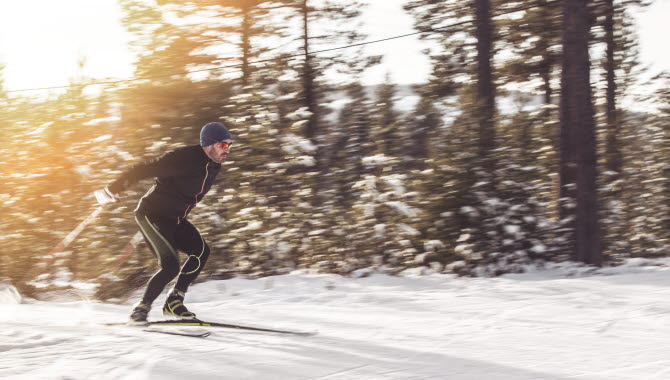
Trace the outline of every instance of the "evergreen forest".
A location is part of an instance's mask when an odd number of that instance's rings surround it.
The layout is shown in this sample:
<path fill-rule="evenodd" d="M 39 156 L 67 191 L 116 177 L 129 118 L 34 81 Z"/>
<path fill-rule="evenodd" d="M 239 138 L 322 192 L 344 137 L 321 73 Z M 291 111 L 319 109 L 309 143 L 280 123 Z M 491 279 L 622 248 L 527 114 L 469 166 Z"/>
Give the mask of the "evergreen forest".
<path fill-rule="evenodd" d="M 11 283 L 27 296 L 86 287 L 100 300 L 125 300 L 155 272 L 159 265 L 138 232 L 132 210 L 153 181 L 144 181 L 122 194 L 120 201 L 104 208 L 72 241 L 62 241 L 98 207 L 92 193 L 106 186 L 131 165 L 182 146 L 197 144 L 201 126 L 217 120 L 229 128 L 236 140 L 213 189 L 188 217 L 211 246 L 212 254 L 198 281 L 239 276 L 255 278 L 301 270 L 347 276 L 447 273 L 463 276 L 497 276 L 570 260 L 595 267 L 617 265 L 631 258 L 653 258 L 670 256 L 670 73 L 649 76 L 639 59 L 639 43 L 631 13 L 648 6 L 651 0 L 406 0 L 402 11 L 412 16 L 417 37 L 433 46 L 425 51 L 432 69 L 425 83 L 398 85 L 390 74 L 382 85 L 367 86 L 361 81 L 365 72 L 385 59 L 364 53 L 368 36 L 361 32 L 367 0 L 119 0 L 135 57 L 133 79 L 108 81 L 77 75 L 66 88 L 23 92 L 7 91 L 0 79 L 0 127 L 6 137 L 0 147 L 0 181 L 1 229 L 0 281 Z"/>

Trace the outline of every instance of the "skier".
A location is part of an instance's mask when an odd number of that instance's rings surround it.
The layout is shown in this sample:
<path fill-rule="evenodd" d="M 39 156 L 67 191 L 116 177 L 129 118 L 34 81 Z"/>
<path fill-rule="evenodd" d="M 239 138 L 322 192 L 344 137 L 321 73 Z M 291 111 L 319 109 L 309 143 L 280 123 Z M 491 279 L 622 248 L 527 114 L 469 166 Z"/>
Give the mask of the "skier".
<path fill-rule="evenodd" d="M 135 210 L 135 219 L 148 245 L 158 260 L 161 268 L 148 282 L 142 300 L 135 305 L 130 316 L 131 322 L 140 324 L 145 323 L 152 304 L 169 282 L 179 275 L 176 283 L 169 293 L 163 307 L 163 313 L 183 319 L 193 319 L 197 317 L 184 306 L 183 301 L 189 286 L 196 278 L 203 268 L 209 256 L 210 250 L 197 229 L 187 218 L 190 211 L 208 192 L 228 155 L 233 142 L 231 134 L 223 124 L 216 122 L 211 122 L 202 127 L 200 134 L 200 145 L 182 147 L 166 153 L 157 159 L 146 161 L 131 167 L 105 188 L 93 192 L 99 204 L 104 205 L 117 201 L 117 195 L 143 179 L 156 178 L 154 185 L 140 200 Z M 188 256 L 180 271 L 178 251 L 184 252 Z"/>

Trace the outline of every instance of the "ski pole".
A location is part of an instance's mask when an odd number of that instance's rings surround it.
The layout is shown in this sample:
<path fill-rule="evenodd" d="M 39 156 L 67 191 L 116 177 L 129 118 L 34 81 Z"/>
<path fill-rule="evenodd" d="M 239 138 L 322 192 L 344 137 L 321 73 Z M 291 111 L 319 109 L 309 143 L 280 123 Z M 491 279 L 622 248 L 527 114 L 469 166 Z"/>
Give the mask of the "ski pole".
<path fill-rule="evenodd" d="M 125 263 L 128 258 L 141 242 L 143 237 L 140 231 L 137 231 L 136 233 L 130 240 L 126 245 L 116 261 L 115 266 L 117 270 Z"/>
<path fill-rule="evenodd" d="M 104 210 L 104 206 L 100 205 L 74 229 L 53 249 L 48 254 L 52 256 L 57 253 L 61 252 L 71 244 L 83 230 L 87 226 Z"/>
<path fill-rule="evenodd" d="M 104 206 L 100 205 L 89 215 L 45 256 L 42 261 L 35 266 L 35 270 L 41 267 L 46 268 L 55 260 L 56 255 L 66 249 L 77 237 L 84 229 L 87 226 L 104 210 Z"/>

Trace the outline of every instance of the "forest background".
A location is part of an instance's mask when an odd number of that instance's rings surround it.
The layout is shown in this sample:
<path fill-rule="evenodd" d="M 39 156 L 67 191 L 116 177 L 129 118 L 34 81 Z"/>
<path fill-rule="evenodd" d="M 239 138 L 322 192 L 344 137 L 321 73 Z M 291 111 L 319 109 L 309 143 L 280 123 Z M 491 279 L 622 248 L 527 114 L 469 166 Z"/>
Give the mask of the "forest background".
<path fill-rule="evenodd" d="M 650 79 L 644 75 L 631 13 L 650 4 L 643 0 L 542 0 L 406 1 L 404 8 L 422 39 L 429 42 L 430 76 L 428 82 L 410 87 L 395 85 L 390 78 L 380 86 L 363 86 L 361 77 L 383 57 L 366 55 L 361 48 L 367 37 L 360 32 L 362 1 L 268 0 L 119 0 L 137 58 L 133 80 L 99 82 L 81 75 L 73 78 L 64 92 L 47 89 L 27 94 L 0 88 L 0 124 L 7 138 L 0 149 L 2 220 L 0 280 L 10 282 L 29 295 L 74 287 L 92 288 L 101 300 L 124 299 L 154 272 L 157 264 L 138 235 L 131 212 L 151 181 L 136 186 L 116 205 L 106 209 L 67 248 L 58 247 L 63 238 L 97 207 L 91 193 L 112 181 L 126 167 L 179 146 L 195 144 L 200 126 L 218 119 L 230 127 L 236 143 L 215 187 L 190 216 L 214 252 L 200 280 L 236 276 L 259 277 L 303 269 L 358 276 L 374 271 L 400 275 L 405 269 L 489 277 L 557 261 L 573 260 L 596 266 L 615 265 L 630 257 L 666 257 L 670 252 L 670 78 L 666 72 Z M 398 106 L 409 93 L 414 98 L 410 110 Z M 645 112 L 630 107 L 642 102 L 655 105 Z"/>

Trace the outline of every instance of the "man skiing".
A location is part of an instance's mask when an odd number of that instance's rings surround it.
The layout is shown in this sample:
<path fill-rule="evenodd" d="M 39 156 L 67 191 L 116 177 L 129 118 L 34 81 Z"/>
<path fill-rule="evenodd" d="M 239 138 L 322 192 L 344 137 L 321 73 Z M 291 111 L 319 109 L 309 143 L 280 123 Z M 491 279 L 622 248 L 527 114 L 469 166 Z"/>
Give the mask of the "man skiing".
<path fill-rule="evenodd" d="M 166 153 L 159 158 L 140 163 L 123 172 L 119 177 L 105 188 L 94 193 L 99 203 L 103 205 L 116 201 L 117 195 L 143 179 L 156 178 L 154 185 L 140 200 L 135 210 L 135 219 L 148 245 L 158 260 L 161 268 L 149 281 L 141 301 L 135 305 L 130 316 L 131 323 L 145 323 L 152 304 L 168 283 L 178 276 L 176 283 L 168 295 L 163 308 L 164 314 L 184 319 L 192 319 L 196 316 L 183 305 L 184 298 L 190 284 L 195 280 L 207 261 L 210 250 L 197 229 L 187 219 L 189 213 L 210 189 L 230 151 L 233 142 L 231 134 L 223 124 L 216 122 L 205 124 L 200 133 L 200 145 L 182 147 Z M 180 270 L 178 251 L 184 252 L 188 257 Z"/>

